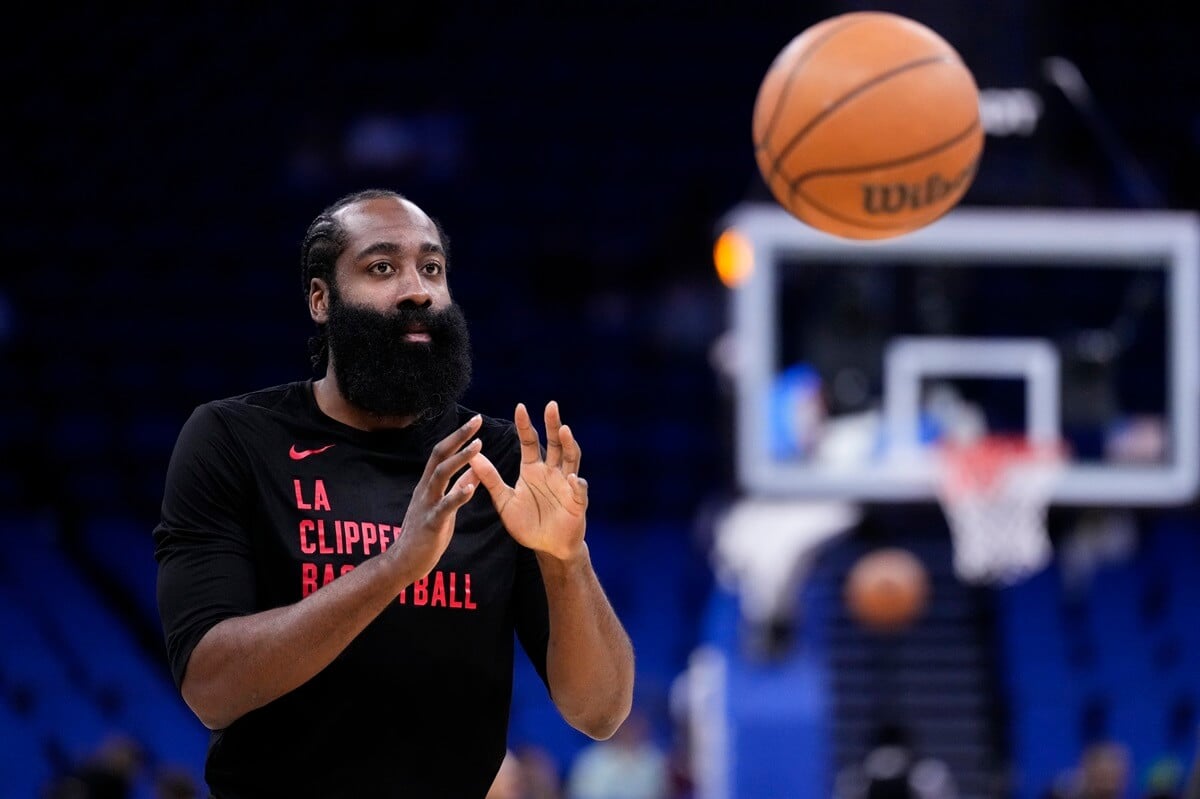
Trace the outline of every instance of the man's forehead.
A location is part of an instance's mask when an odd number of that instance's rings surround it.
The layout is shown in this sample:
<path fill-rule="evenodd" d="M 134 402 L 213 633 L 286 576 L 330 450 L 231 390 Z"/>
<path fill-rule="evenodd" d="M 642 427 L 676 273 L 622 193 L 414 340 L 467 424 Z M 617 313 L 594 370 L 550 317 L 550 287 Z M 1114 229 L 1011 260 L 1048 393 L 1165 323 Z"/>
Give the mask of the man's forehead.
<path fill-rule="evenodd" d="M 335 214 L 352 239 L 375 238 L 395 240 L 399 238 L 410 239 L 414 237 L 439 241 L 437 229 L 433 222 L 420 208 L 410 201 L 398 198 L 387 197 L 359 201 L 338 210 Z"/>

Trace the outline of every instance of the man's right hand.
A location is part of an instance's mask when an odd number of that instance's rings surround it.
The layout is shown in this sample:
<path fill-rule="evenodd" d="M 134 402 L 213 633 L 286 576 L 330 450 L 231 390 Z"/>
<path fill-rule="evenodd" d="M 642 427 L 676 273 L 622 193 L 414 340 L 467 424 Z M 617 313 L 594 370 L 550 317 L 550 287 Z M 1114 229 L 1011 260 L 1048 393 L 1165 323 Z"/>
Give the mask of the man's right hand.
<path fill-rule="evenodd" d="M 405 586 L 428 575 L 434 568 L 446 549 L 453 534 L 457 511 L 471 499 L 479 482 L 467 463 L 481 448 L 480 439 L 470 439 L 481 427 L 482 417 L 478 414 L 435 445 L 420 480 L 415 488 L 403 521 L 400 537 L 387 551 L 387 556 L 402 565 Z M 464 471 L 451 483 L 452 477 L 465 467 Z"/>

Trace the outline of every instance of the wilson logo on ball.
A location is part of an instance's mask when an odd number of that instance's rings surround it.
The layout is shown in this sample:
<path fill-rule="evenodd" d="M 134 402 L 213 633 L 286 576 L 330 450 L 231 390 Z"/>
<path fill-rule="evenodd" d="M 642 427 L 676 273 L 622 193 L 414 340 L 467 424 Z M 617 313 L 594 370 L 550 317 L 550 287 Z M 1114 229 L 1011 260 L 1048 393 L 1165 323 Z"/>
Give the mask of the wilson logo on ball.
<path fill-rule="evenodd" d="M 976 164 L 973 164 L 949 180 L 936 172 L 928 176 L 924 183 L 862 183 L 863 201 L 862 207 L 864 212 L 870 215 L 893 214 L 920 209 L 938 204 L 965 188 L 975 174 Z"/>
<path fill-rule="evenodd" d="M 905 16 L 879 11 L 857 11 L 826 18 L 795 36 L 775 57 L 761 80 L 751 122 L 755 159 L 766 187 L 783 207 L 801 221 L 824 232 L 849 239 L 886 239 L 923 228 L 953 208 L 969 190 L 984 144 L 979 91 L 973 75 L 953 46 L 930 28 Z"/>

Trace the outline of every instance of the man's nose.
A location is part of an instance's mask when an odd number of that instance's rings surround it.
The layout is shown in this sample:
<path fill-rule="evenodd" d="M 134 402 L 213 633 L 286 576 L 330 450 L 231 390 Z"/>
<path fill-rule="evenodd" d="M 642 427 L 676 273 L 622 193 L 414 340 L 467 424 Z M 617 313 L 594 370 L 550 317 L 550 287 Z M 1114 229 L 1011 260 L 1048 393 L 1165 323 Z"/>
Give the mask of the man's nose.
<path fill-rule="evenodd" d="M 396 290 L 394 301 L 396 306 L 414 305 L 421 307 L 429 305 L 432 301 L 432 296 L 424 276 L 415 268 L 405 268 L 395 282 Z"/>

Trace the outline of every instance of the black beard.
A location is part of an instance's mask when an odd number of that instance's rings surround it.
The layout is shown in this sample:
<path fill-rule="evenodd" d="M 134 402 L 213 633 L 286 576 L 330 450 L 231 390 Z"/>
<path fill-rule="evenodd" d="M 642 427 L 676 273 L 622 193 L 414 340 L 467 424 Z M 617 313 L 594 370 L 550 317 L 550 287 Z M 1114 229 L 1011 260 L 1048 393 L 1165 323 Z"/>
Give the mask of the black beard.
<path fill-rule="evenodd" d="M 472 366 L 469 336 L 465 318 L 459 306 L 453 304 L 437 311 L 426 308 L 404 308 L 388 314 L 345 302 L 332 291 L 326 328 L 331 366 L 341 392 L 350 403 L 372 414 L 389 417 L 419 415 L 459 401 L 470 383 Z M 412 325 L 421 325 L 431 338 L 429 342 L 406 342 L 405 335 Z"/>

